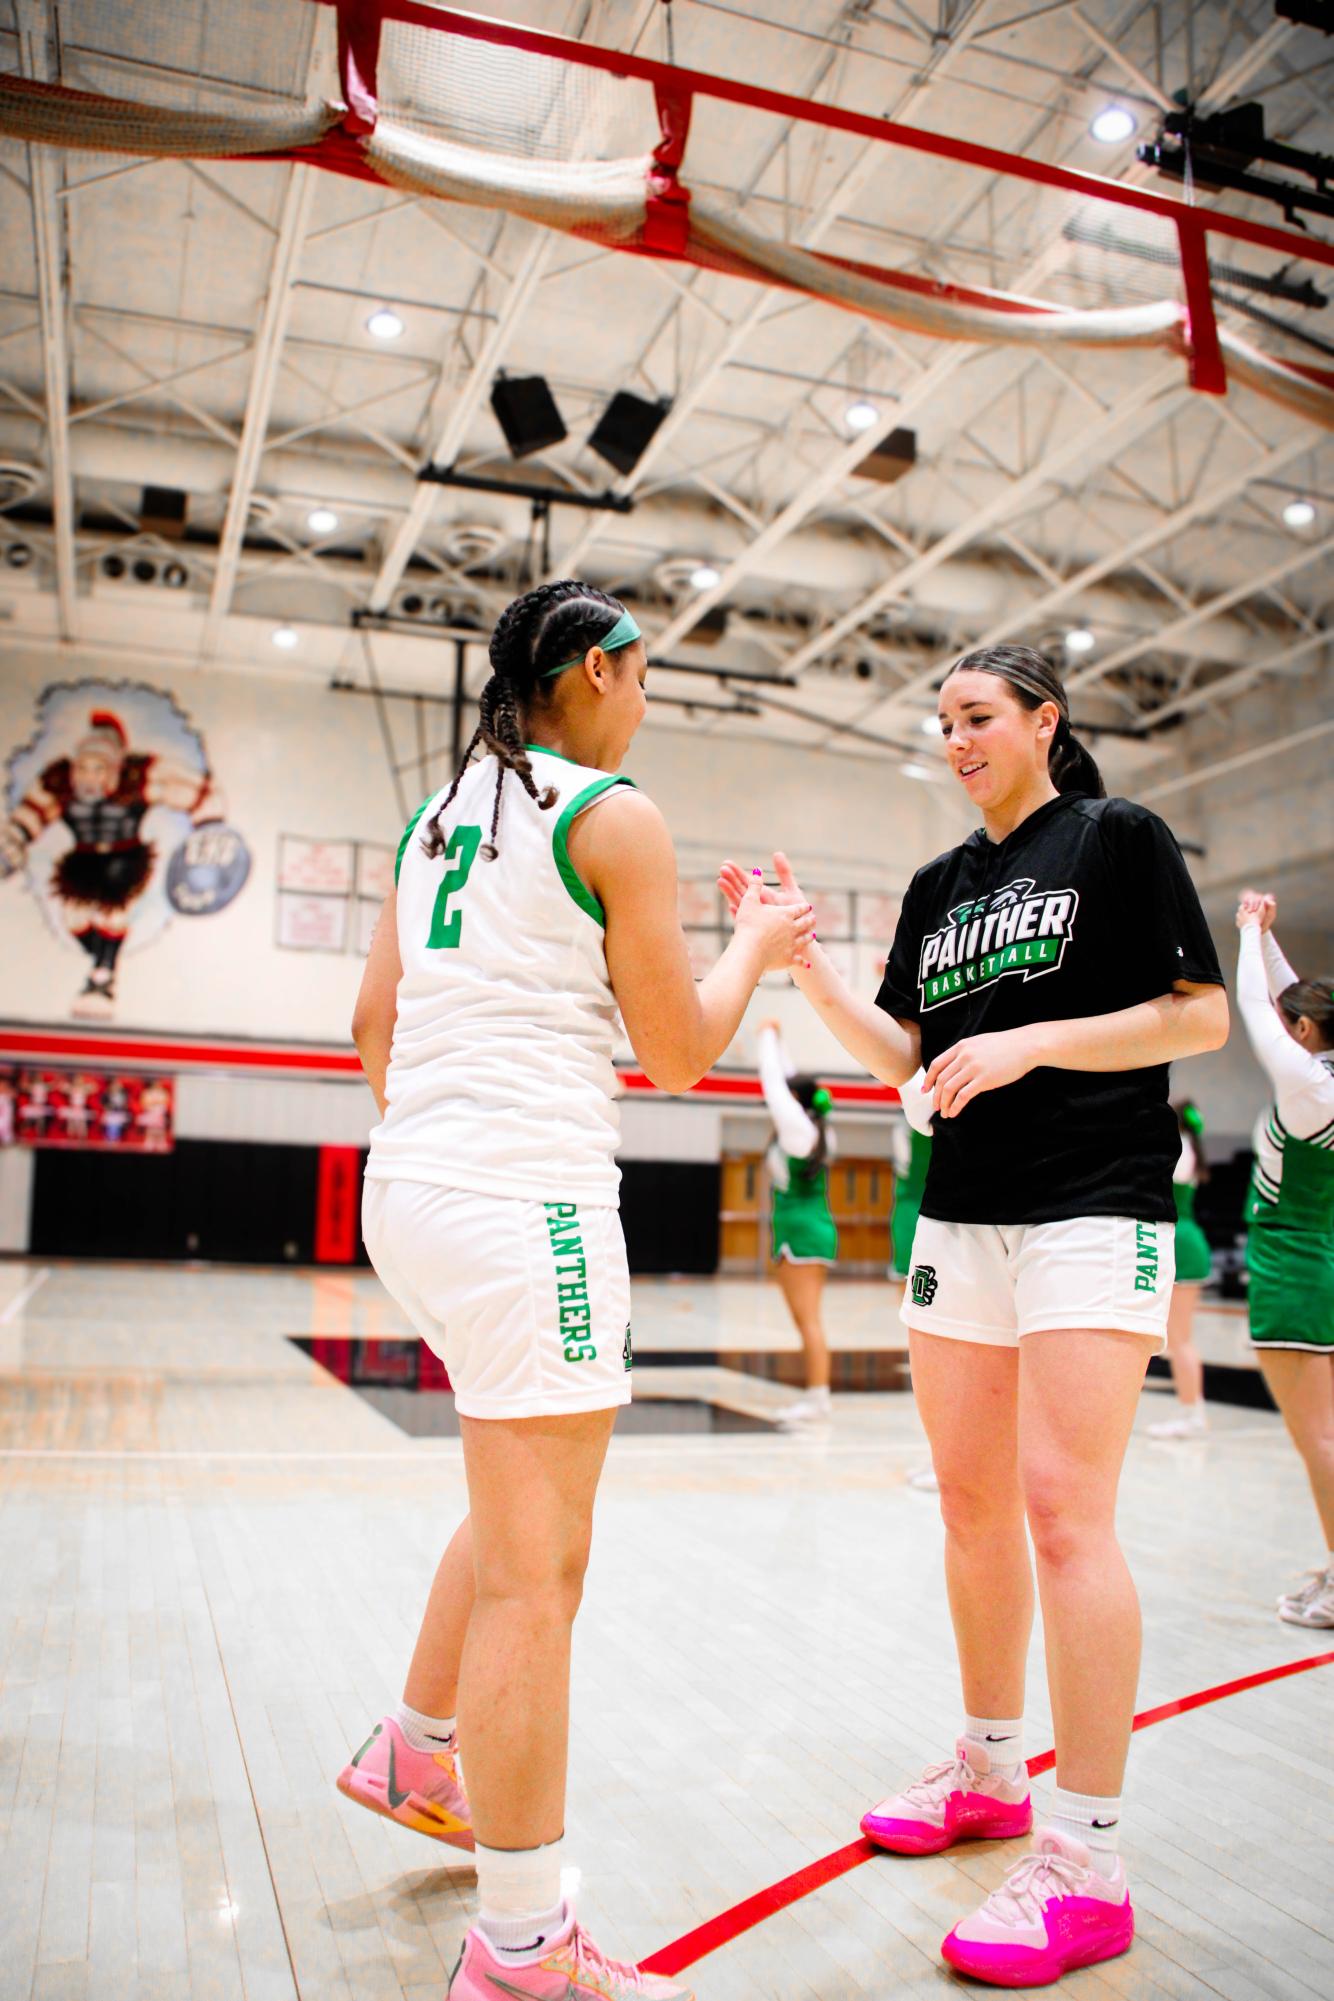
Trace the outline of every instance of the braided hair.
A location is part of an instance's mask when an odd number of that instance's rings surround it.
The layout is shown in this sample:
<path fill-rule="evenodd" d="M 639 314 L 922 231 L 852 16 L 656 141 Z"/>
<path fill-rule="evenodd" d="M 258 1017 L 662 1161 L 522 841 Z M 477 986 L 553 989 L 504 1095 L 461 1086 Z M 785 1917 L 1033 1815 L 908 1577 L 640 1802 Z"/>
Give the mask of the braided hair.
<path fill-rule="evenodd" d="M 951 667 L 951 674 L 963 671 L 984 671 L 1008 682 L 1021 706 L 1031 712 L 1049 700 L 1059 708 L 1059 719 L 1049 752 L 1047 773 L 1059 793 L 1078 793 L 1100 799 L 1108 795 L 1099 769 L 1089 750 L 1072 734 L 1066 692 L 1053 666 L 1039 651 L 1022 645 L 999 644 L 966 654 Z"/>
<path fill-rule="evenodd" d="M 555 684 L 541 677 L 599 644 L 623 616 L 624 607 L 617 599 L 581 581 L 564 579 L 542 584 L 511 602 L 500 616 L 488 644 L 492 672 L 479 697 L 479 720 L 445 799 L 425 827 L 422 840 L 428 858 L 443 853 L 446 837 L 441 824 L 479 744 L 496 758 L 498 767 L 489 839 L 480 852 L 486 860 L 495 860 L 505 772 L 513 770 L 527 793 L 544 812 L 554 805 L 559 795 L 553 786 L 538 791 L 525 742 L 525 718 L 532 707 L 550 701 Z"/>

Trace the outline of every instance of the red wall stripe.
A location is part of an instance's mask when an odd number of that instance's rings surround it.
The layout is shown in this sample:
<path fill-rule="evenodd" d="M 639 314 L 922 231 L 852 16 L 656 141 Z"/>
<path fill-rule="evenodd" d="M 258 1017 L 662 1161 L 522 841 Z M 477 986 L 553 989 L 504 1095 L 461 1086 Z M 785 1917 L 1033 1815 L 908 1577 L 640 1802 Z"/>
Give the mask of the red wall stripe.
<path fill-rule="evenodd" d="M 640 1963 L 641 1970 L 670 1976 L 682 1971 L 780 1911 L 884 1852 L 863 1837 L 821 1858 L 709 1920 L 660 1949 Z M 1180 1698 L 1136 1715 L 1131 1728 L 1137 1732 L 1156 1723 L 1237 1694 L 1334 1662 L 1333 1651 L 1281 1664 Z M 1048 1751 L 1027 1760 L 1028 1773 L 1037 1777 L 1055 1766 L 1055 1751 Z"/>
<path fill-rule="evenodd" d="M 307 1075 L 347 1077 L 360 1075 L 360 1063 L 355 1051 L 333 1046 L 291 1046 L 275 1043 L 99 1034 L 0 1027 L 0 1059 L 21 1062 L 94 1062 L 111 1068 L 150 1065 L 169 1068 L 292 1071 Z M 697 1082 L 689 1095 L 704 1098 L 760 1101 L 763 1093 L 757 1076 L 714 1072 Z M 898 1102 L 898 1091 L 873 1081 L 831 1079 L 828 1086 L 836 1103 L 849 1107 L 888 1105 Z M 641 1069 L 619 1069 L 618 1078 L 626 1095 L 663 1095 Z"/>

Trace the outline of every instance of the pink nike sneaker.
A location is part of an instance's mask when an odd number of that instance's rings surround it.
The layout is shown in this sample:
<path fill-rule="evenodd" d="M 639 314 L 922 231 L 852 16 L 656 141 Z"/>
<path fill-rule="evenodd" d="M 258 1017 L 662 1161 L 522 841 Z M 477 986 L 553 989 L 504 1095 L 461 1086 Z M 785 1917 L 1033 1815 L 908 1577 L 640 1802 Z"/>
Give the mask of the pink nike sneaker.
<path fill-rule="evenodd" d="M 1046 1826 L 1037 1830 L 1034 1850 L 1016 1861 L 1003 1886 L 989 1896 L 978 1911 L 955 1928 L 942 1944 L 942 1956 L 955 1969 L 977 1980 L 1008 1987 L 1048 1985 L 1068 1972 L 1127 1952 L 1134 1938 L 1134 1920 L 1123 1866 L 1117 1858 L 1112 1876 L 1099 1874 L 1085 1845 L 1062 1831 Z"/>
<path fill-rule="evenodd" d="M 993 1771 L 985 1749 L 961 1737 L 957 1742 L 955 1758 L 927 1768 L 920 1779 L 869 1811 L 861 1820 L 861 1831 L 878 1845 L 895 1853 L 918 1855 L 939 1853 L 963 1839 L 1011 1839 L 1029 1834 L 1033 1823 L 1027 1773 L 1021 1770 L 1018 1780 L 1010 1780 Z"/>
<path fill-rule="evenodd" d="M 505 1964 L 478 1929 L 469 1930 L 447 1992 L 447 2001 L 545 2001 L 694 2001 L 693 1990 L 668 1979 L 608 1959 L 576 1922 L 560 1943 L 538 1961 L 517 1966 Z"/>
<path fill-rule="evenodd" d="M 402 1825 L 465 1850 L 474 1848 L 469 1807 L 454 1751 L 424 1752 L 410 1747 L 393 1717 L 385 1716 L 337 1778 L 338 1790 L 351 1800 Z"/>

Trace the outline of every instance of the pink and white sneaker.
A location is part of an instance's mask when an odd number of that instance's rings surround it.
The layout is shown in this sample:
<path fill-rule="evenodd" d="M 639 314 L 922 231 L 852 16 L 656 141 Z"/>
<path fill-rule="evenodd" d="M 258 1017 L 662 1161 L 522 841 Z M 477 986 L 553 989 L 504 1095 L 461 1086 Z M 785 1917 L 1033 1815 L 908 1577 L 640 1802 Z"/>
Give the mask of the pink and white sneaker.
<path fill-rule="evenodd" d="M 416 1750 L 407 1743 L 395 1719 L 383 1717 L 337 1778 L 338 1790 L 357 1804 L 431 1837 L 469 1851 L 474 1848 L 469 1805 L 464 1791 L 456 1754 L 451 1751 L 429 1752 Z"/>
<path fill-rule="evenodd" d="M 1028 1835 L 1032 1826 L 1032 1809 L 1026 1770 L 1014 1781 L 993 1772 L 986 1749 L 961 1737 L 957 1742 L 955 1758 L 927 1768 L 920 1779 L 870 1810 L 861 1820 L 861 1831 L 879 1846 L 897 1853 L 919 1855 L 939 1853 L 962 1839 L 1010 1839 Z"/>
<path fill-rule="evenodd" d="M 694 2001 L 693 1990 L 668 1979 L 642 1972 L 634 1966 L 609 1960 L 576 1922 L 561 1942 L 539 1960 L 516 1966 L 504 1963 L 504 1956 L 494 1952 L 484 1934 L 474 1927 L 467 1935 L 447 1991 L 447 2001 L 549 2001 Z"/>
<path fill-rule="evenodd" d="M 1099 1873 L 1085 1844 L 1053 1827 L 1038 1828 L 1033 1851 L 1012 1865 L 1004 1885 L 990 1895 L 978 1911 L 955 1928 L 941 1945 L 942 1956 L 953 1968 L 977 1980 L 1008 1987 L 1027 1987 L 1053 1983 L 1067 1972 L 1125 1953 L 1134 1939 L 1134 1921 L 1123 1864 L 1117 1858 L 1111 1877 Z"/>

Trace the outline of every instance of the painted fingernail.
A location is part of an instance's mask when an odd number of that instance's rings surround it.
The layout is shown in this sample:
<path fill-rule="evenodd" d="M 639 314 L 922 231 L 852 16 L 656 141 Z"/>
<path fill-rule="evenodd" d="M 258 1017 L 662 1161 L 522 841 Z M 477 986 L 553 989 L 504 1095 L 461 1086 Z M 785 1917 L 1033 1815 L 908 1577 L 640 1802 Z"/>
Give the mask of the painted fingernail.
<path fill-rule="evenodd" d="M 762 870 L 759 868 L 753 868 L 751 872 L 754 877 L 762 877 Z"/>

